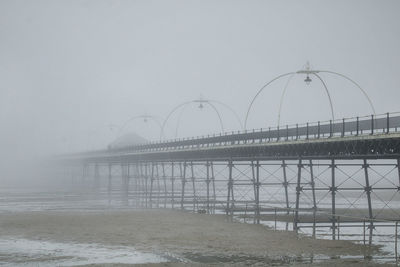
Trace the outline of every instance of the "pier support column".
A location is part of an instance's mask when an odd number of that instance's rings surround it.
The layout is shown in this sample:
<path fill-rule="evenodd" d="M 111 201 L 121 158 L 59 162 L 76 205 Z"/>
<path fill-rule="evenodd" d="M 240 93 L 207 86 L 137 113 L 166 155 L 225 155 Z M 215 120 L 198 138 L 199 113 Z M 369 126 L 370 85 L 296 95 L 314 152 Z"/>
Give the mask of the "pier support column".
<path fill-rule="evenodd" d="M 338 189 L 337 188 L 335 184 L 336 179 L 335 174 L 335 170 L 337 166 L 336 166 L 334 158 L 333 160 L 332 158 L 330 167 L 331 169 L 331 185 L 330 189 L 331 193 L 331 212 L 332 216 L 331 218 L 332 224 L 331 229 L 332 227 L 332 239 L 335 240 L 336 238 L 336 193 Z"/>
<path fill-rule="evenodd" d="M 161 164 L 162 170 L 162 174 L 163 182 L 164 186 L 163 195 L 164 208 L 166 208 L 167 204 L 167 185 L 165 169 L 165 164 L 163 163 Z"/>
<path fill-rule="evenodd" d="M 145 174 L 144 165 L 141 161 L 141 163 L 139 163 L 139 189 L 140 205 L 141 207 L 145 207 L 146 203 L 145 194 Z"/>
<path fill-rule="evenodd" d="M 206 199 L 207 203 L 206 204 L 207 214 L 210 214 L 210 172 L 209 174 L 210 165 L 208 161 L 206 163 Z"/>
<path fill-rule="evenodd" d="M 313 169 L 313 164 L 312 160 L 309 160 L 310 176 L 311 181 L 310 182 L 312 189 L 313 210 L 313 232 L 312 236 L 315 238 L 316 232 L 316 220 L 315 220 L 317 208 L 315 190 L 315 185 Z"/>
<path fill-rule="evenodd" d="M 145 207 L 148 208 L 148 177 L 149 179 L 148 174 L 148 165 L 146 162 L 144 165 L 144 191 L 145 203 Z"/>
<path fill-rule="evenodd" d="M 190 163 L 191 169 L 191 177 L 193 193 L 193 212 L 195 212 L 196 208 L 197 200 L 196 189 L 195 180 L 194 169 L 193 162 Z"/>
<path fill-rule="evenodd" d="M 109 163 L 108 168 L 108 183 L 107 190 L 108 202 L 110 205 L 111 201 L 112 185 L 112 165 L 113 164 Z"/>
<path fill-rule="evenodd" d="M 211 178 L 213 194 L 213 204 L 212 213 L 215 214 L 216 202 L 217 201 L 216 196 L 215 179 L 214 170 L 214 166 L 213 162 L 210 163 L 211 171 Z"/>
<path fill-rule="evenodd" d="M 124 164 L 121 164 L 121 199 L 122 205 L 128 206 L 128 188 L 129 170 L 129 166 L 130 165 L 122 163 Z"/>
<path fill-rule="evenodd" d="M 150 185 L 150 197 L 149 195 L 150 208 L 152 208 L 152 202 L 153 190 L 154 174 L 154 163 L 151 163 Z"/>
<path fill-rule="evenodd" d="M 303 166 L 302 161 L 302 160 L 300 157 L 298 164 L 297 182 L 296 191 L 296 199 L 295 214 L 294 223 L 293 227 L 296 232 L 298 231 L 299 216 L 300 200 L 300 195 L 302 190 L 301 183 L 301 174 Z"/>
<path fill-rule="evenodd" d="M 81 187 L 80 187 L 82 191 L 86 189 L 86 185 L 85 185 L 87 174 L 88 176 L 88 167 L 86 163 L 85 162 L 82 166 L 82 170 L 81 183 Z"/>
<path fill-rule="evenodd" d="M 138 166 L 137 161 L 133 166 L 133 177 L 132 175 L 133 181 L 133 186 L 132 193 L 134 201 L 134 206 L 137 208 L 139 206 L 138 197 L 138 181 L 139 177 L 138 172 Z"/>
<path fill-rule="evenodd" d="M 256 161 L 256 165 L 255 166 L 256 168 L 255 173 L 255 177 L 253 177 L 253 183 L 255 183 L 255 218 L 254 223 L 255 221 L 258 225 L 260 222 L 260 200 L 259 196 L 260 188 L 260 180 L 259 173 L 260 165 L 259 161 Z M 253 174 L 254 176 L 254 171 Z"/>
<path fill-rule="evenodd" d="M 399 182 L 398 187 L 400 190 L 400 159 L 397 159 L 397 163 L 398 177 Z"/>
<path fill-rule="evenodd" d="M 365 177 L 365 186 L 364 191 L 366 192 L 368 205 L 369 218 L 370 220 L 369 227 L 369 242 L 370 246 L 372 242 L 373 228 L 374 228 L 372 218 L 373 220 L 372 204 L 371 199 L 371 195 L 372 187 L 370 186 L 368 170 L 369 166 L 366 159 L 363 160 L 363 165 Z"/>
<path fill-rule="evenodd" d="M 282 165 L 281 165 L 283 172 L 283 184 L 285 192 L 286 210 L 286 214 L 289 214 L 290 211 L 288 191 L 288 185 L 286 169 L 287 165 L 285 161 L 286 160 L 282 160 Z"/>
<path fill-rule="evenodd" d="M 94 169 L 94 188 L 93 188 L 95 193 L 98 194 L 99 194 L 100 184 L 100 180 L 99 165 L 96 163 L 95 162 Z"/>
<path fill-rule="evenodd" d="M 155 176 L 154 178 L 157 182 L 157 196 L 156 207 L 159 208 L 161 194 L 160 181 L 159 165 L 160 164 L 156 163 L 155 170 Z"/>
<path fill-rule="evenodd" d="M 186 176 L 186 168 L 187 164 L 185 161 L 183 164 L 183 173 L 181 177 L 182 190 L 181 191 L 181 208 L 183 211 L 184 207 L 185 192 Z"/>
<path fill-rule="evenodd" d="M 175 179 L 174 175 L 175 169 L 174 171 L 175 167 L 174 162 L 172 162 L 171 167 L 171 195 L 172 209 L 176 208 L 175 207 L 175 196 L 174 185 Z"/>
<path fill-rule="evenodd" d="M 226 211 L 226 215 L 227 215 L 231 213 L 231 196 L 232 188 L 233 184 L 232 175 L 233 164 L 231 160 L 228 163 L 229 175 L 227 187 L 227 196 Z"/>

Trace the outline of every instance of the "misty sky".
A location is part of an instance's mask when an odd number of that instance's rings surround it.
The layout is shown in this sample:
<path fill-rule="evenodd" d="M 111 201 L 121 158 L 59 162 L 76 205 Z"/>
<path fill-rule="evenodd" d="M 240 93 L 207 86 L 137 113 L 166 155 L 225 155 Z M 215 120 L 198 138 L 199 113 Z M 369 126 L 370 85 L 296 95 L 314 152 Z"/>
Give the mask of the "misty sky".
<path fill-rule="evenodd" d="M 308 60 L 314 68 L 340 72 L 353 78 L 368 92 L 378 113 L 399 111 L 400 43 L 400 1 L 140 1 L 30 1 L 0 0 L 0 158 L 3 166 L 7 165 L 6 154 L 15 159 L 47 153 L 61 153 L 105 147 L 116 135 L 120 126 L 131 117 L 146 114 L 157 116 L 161 122 L 177 104 L 201 97 L 221 101 L 234 108 L 243 121 L 249 103 L 260 87 L 280 74 L 301 69 Z M 303 81 L 305 77 L 298 76 L 291 82 L 283 105 L 282 124 L 331 119 L 328 102 L 321 85 L 315 79 L 308 87 Z M 178 136 L 189 136 L 220 132 L 218 118 L 209 106 L 201 110 L 194 104 L 173 115 L 166 128 L 166 138 L 175 138 L 176 124 L 180 120 Z M 326 74 L 324 78 L 332 94 L 336 118 L 372 114 L 368 103 L 358 89 L 342 79 Z M 276 126 L 280 94 L 287 80 L 281 80 L 265 90 L 256 101 L 248 122 L 248 128 Z M 154 121 L 133 120 L 124 130 L 136 132 L 146 138 L 156 140 L 160 130 Z M 228 109 L 219 106 L 226 130 L 239 130 L 240 126 Z"/>

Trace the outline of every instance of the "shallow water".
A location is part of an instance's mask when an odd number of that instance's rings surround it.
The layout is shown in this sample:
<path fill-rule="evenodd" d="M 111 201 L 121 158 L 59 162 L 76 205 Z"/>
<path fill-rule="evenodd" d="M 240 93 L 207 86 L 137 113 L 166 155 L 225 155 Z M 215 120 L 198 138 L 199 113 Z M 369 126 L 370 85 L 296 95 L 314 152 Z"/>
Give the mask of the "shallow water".
<path fill-rule="evenodd" d="M 127 264 L 140 263 L 157 263 L 170 261 L 166 257 L 156 254 L 140 252 L 131 247 L 123 246 L 104 246 L 99 244 L 69 243 L 62 243 L 38 240 L 6 238 L 7 239 L 0 239 L 0 266 L 73 266 L 87 264 L 112 263 L 123 263 Z"/>
<path fill-rule="evenodd" d="M 384 263 L 389 262 L 395 262 L 395 226 L 391 223 L 379 223 L 379 226 L 375 226 L 372 238 L 372 244 L 379 246 L 383 254 L 378 256 L 370 255 L 361 255 L 357 256 L 359 259 L 369 256 L 375 261 Z M 365 241 L 364 238 L 364 232 L 362 227 L 359 222 L 354 223 L 347 223 L 341 226 L 340 229 L 339 236 L 336 232 L 336 239 L 352 241 L 352 242 L 360 244 L 368 244 L 368 235 L 367 224 L 366 226 Z M 289 222 L 276 221 L 261 221 L 260 223 L 267 226 L 272 229 L 281 230 L 293 230 L 293 223 Z M 317 227 L 315 231 L 316 238 L 331 240 L 332 236 L 331 228 L 328 224 L 326 227 Z M 303 234 L 311 237 L 313 234 L 313 227 L 304 227 L 299 230 L 299 234 Z M 306 226 L 310 226 L 313 224 L 309 224 Z"/>
<path fill-rule="evenodd" d="M 106 246 L 98 244 L 70 243 L 61 243 L 44 240 L 33 240 L 4 237 L 0 239 L 0 266 L 73 266 L 86 264 L 109 263 L 157 263 L 170 261 L 172 257 L 155 253 L 144 253 L 137 250 L 133 247 L 123 246 Z M 5 190 L 1 192 L 0 203 L 0 213 L 55 210 L 60 211 L 76 210 L 95 211 L 113 208 L 122 208 L 117 199 L 109 204 L 108 201 L 87 197 L 83 198 L 77 194 L 66 192 L 32 192 L 20 190 Z"/>
<path fill-rule="evenodd" d="M 153 263 L 177 260 L 177 257 L 158 253 L 142 253 L 133 247 L 117 246 L 107 246 L 96 244 L 58 243 L 45 240 L 35 240 L 17 239 L 11 238 L 0 238 L 0 265 L 5 266 L 56 266 L 69 266 L 100 263 Z M 55 211 L 84 210 L 88 212 L 109 209 L 132 209 L 132 207 L 123 206 L 119 197 L 115 196 L 111 201 L 97 198 L 93 195 L 89 194 L 84 197 L 80 194 L 68 192 L 34 192 L 3 189 L 0 193 L 0 213 L 55 210 Z M 387 257 L 377 261 L 393 261 L 394 251 L 394 229 L 390 227 L 379 227 L 374 232 L 373 244 L 382 246 L 382 250 L 387 253 Z M 363 229 L 353 227 L 349 228 L 341 227 L 340 232 L 340 239 L 353 241 L 359 243 L 363 243 Z M 297 262 L 326 260 L 323 255 L 306 255 L 300 259 L 296 259 Z M 317 229 L 317 238 L 331 239 L 330 227 Z M 277 221 L 277 230 L 293 230 L 293 224 Z M 312 235 L 312 228 L 301 228 L 301 234 Z M 270 227 L 275 228 L 275 221 L 262 221 L 261 223 Z M 222 259 L 216 259 L 213 255 L 212 260 L 218 262 Z M 199 259 L 203 260 L 206 256 L 202 255 Z M 192 260 L 199 260 L 195 256 Z M 364 256 L 360 255 L 360 259 Z"/>

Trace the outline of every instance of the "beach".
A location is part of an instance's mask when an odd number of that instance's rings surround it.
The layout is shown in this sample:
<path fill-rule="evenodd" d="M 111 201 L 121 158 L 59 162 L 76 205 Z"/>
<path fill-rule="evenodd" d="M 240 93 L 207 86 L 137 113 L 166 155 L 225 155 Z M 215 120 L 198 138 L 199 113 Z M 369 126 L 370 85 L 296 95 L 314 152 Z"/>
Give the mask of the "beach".
<path fill-rule="evenodd" d="M 173 210 L 158 209 L 148 210 L 119 210 L 105 209 L 103 210 L 15 212 L 3 213 L 0 217 L 0 233 L 2 238 L 17 238 L 27 240 L 36 240 L 75 244 L 100 244 L 106 246 L 123 247 L 132 247 L 141 252 L 162 255 L 166 258 L 168 262 L 150 263 L 143 266 L 212 265 L 252 265 L 256 266 L 277 265 L 324 265 L 343 266 L 359 264 L 366 265 L 356 257 L 365 254 L 365 247 L 348 241 L 315 240 L 309 237 L 298 235 L 290 231 L 275 231 L 262 225 L 233 222 L 231 218 L 224 215 L 217 215 L 197 214 Z M 85 266 L 118 266 L 115 262 L 111 264 L 91 264 Z M 378 250 L 376 246 L 371 250 Z"/>

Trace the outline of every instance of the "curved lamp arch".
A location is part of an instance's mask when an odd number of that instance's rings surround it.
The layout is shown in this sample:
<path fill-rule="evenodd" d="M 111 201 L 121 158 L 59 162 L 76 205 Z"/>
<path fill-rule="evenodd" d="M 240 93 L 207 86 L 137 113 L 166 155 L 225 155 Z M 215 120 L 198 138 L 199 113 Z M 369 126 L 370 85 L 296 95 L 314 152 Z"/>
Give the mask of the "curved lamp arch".
<path fill-rule="evenodd" d="M 331 116 L 332 121 L 336 120 L 335 119 L 334 113 L 333 102 L 330 93 L 326 84 L 322 78 L 317 74 L 315 73 L 311 73 L 309 74 L 313 75 L 319 79 L 323 86 L 326 94 L 328 98 L 330 106 Z M 296 73 L 291 76 L 291 78 L 290 76 L 285 86 L 281 96 L 278 114 L 278 118 L 277 125 L 278 127 L 280 125 L 280 121 L 282 108 L 283 102 L 284 97 L 287 91 L 288 86 L 290 82 L 290 80 L 298 73 Z"/>
<path fill-rule="evenodd" d="M 373 104 L 369 96 L 363 88 L 356 82 L 354 80 L 343 74 L 331 71 L 321 70 L 318 72 L 328 73 L 332 74 L 337 75 L 346 79 L 356 86 L 363 94 L 366 98 L 367 99 L 372 110 L 374 115 L 376 114 L 376 112 Z"/>
<path fill-rule="evenodd" d="M 146 123 L 148 119 L 152 120 L 157 124 L 155 125 L 159 126 L 161 132 L 162 127 L 161 123 L 160 122 L 156 116 L 155 116 L 144 114 L 145 115 L 140 115 L 129 118 L 127 121 L 125 121 L 119 129 L 117 135 L 117 137 L 119 137 L 128 124 L 133 121 L 139 119 L 143 119 Z M 162 137 L 162 133 L 161 133 L 160 138 Z"/>
<path fill-rule="evenodd" d="M 216 107 L 215 106 L 215 105 L 210 102 L 207 102 L 205 103 L 212 107 L 213 111 L 214 110 L 217 115 L 219 119 L 221 128 L 221 132 L 224 132 L 224 128 L 222 118 L 220 113 Z"/>
<path fill-rule="evenodd" d="M 246 128 L 247 124 L 248 117 L 251 109 L 256 99 L 265 88 L 272 83 L 277 80 L 283 77 L 290 75 L 295 74 L 295 72 L 289 72 L 291 73 L 286 73 L 278 76 L 268 82 L 268 83 L 261 87 L 257 93 L 253 98 L 248 108 L 245 119 L 244 124 L 244 128 Z"/>
<path fill-rule="evenodd" d="M 233 108 L 226 104 L 222 102 L 215 100 L 209 100 L 207 101 L 212 102 L 223 106 L 229 110 L 230 110 L 233 115 L 234 115 L 240 126 L 242 130 L 244 129 L 243 124 L 239 116 L 235 110 Z"/>
<path fill-rule="evenodd" d="M 202 104 L 207 105 L 211 107 L 217 116 L 218 118 L 222 133 L 223 131 L 224 133 L 224 127 L 222 115 L 216 105 L 220 105 L 226 108 L 231 112 L 232 112 L 234 116 L 238 122 L 241 128 L 242 127 L 243 129 L 243 125 L 237 113 L 228 105 L 222 102 L 215 100 L 208 99 L 204 99 L 200 98 L 201 99 L 196 99 L 191 101 L 187 101 L 180 104 L 173 108 L 169 114 L 167 116 L 162 125 L 162 134 L 164 131 L 164 129 L 168 121 L 173 114 L 180 109 L 182 109 L 179 115 L 177 124 L 175 130 L 175 136 L 177 136 L 178 129 L 180 124 L 181 116 L 182 115 L 184 110 L 191 104 L 195 103 L 199 103 L 201 105 L 198 107 L 202 107 L 204 105 Z"/>
<path fill-rule="evenodd" d="M 218 117 L 222 133 L 223 131 L 224 133 L 224 129 L 222 117 L 220 113 L 216 107 L 208 101 L 200 100 L 202 101 L 199 101 L 195 100 L 188 103 L 187 103 L 181 107 L 181 111 L 179 114 L 178 119 L 175 130 L 175 138 L 176 138 L 178 134 L 178 130 L 180 125 L 181 117 L 188 106 L 189 106 L 193 103 L 199 103 L 202 105 L 203 103 L 210 106 L 216 114 Z"/>
<path fill-rule="evenodd" d="M 179 108 L 186 106 L 188 104 L 194 102 L 192 101 L 187 101 L 185 102 L 184 102 L 180 104 L 175 107 L 169 112 L 167 116 L 164 120 L 162 124 L 161 130 L 160 133 L 160 140 L 161 138 L 164 134 L 164 130 L 165 126 L 172 114 L 176 112 Z"/>
<path fill-rule="evenodd" d="M 330 105 L 332 120 L 334 120 L 334 112 L 332 99 L 326 83 L 318 73 L 328 73 L 336 75 L 344 78 L 349 81 L 359 89 L 368 101 L 371 109 L 374 115 L 376 114 L 375 109 L 372 102 L 370 98 L 364 89 L 357 83 L 346 75 L 336 72 L 324 70 L 311 70 L 307 63 L 306 69 L 295 72 L 286 73 L 276 77 L 263 86 L 257 93 L 250 103 L 245 119 L 245 123 L 244 125 L 246 128 L 249 114 L 255 100 L 264 89 L 273 82 L 277 80 L 286 76 L 291 75 L 286 83 L 283 91 L 281 95 L 279 108 L 278 115 L 278 127 L 280 122 L 282 106 L 284 97 L 286 93 L 288 86 L 292 78 L 297 74 L 307 74 L 307 79 L 304 81 L 308 82 L 312 80 L 307 81 L 308 75 L 312 75 L 318 78 L 322 84 L 327 95 Z"/>
<path fill-rule="evenodd" d="M 178 132 L 182 116 L 189 105 L 189 103 L 185 105 L 181 108 L 181 109 L 179 113 L 175 129 L 175 138 L 177 138 L 178 134 Z"/>

